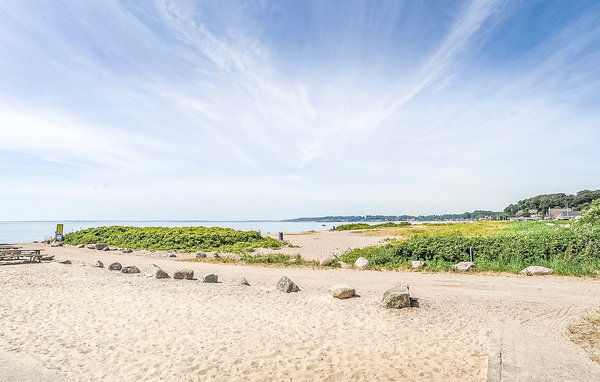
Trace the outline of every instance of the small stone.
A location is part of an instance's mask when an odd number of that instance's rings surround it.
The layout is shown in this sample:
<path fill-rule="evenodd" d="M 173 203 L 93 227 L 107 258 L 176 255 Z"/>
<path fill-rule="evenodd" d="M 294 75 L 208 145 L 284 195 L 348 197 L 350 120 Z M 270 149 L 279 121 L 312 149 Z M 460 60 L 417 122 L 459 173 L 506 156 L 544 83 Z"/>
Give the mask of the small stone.
<path fill-rule="evenodd" d="M 397 309 L 406 308 L 410 306 L 410 298 L 409 289 L 408 285 L 404 284 L 400 284 L 386 291 L 383 296 L 381 304 L 384 308 L 390 308 Z"/>
<path fill-rule="evenodd" d="M 204 283 L 217 283 L 218 281 L 218 276 L 215 274 L 206 274 L 202 276 L 201 281 Z"/>
<path fill-rule="evenodd" d="M 287 293 L 300 291 L 299 287 L 292 281 L 287 277 L 286 276 L 282 276 L 280 280 L 278 282 L 276 288 L 278 290 Z"/>
<path fill-rule="evenodd" d="M 121 270 L 122 273 L 126 273 L 131 274 L 136 273 L 140 273 L 140 270 L 135 266 L 125 266 L 127 267 L 123 267 Z"/>
<path fill-rule="evenodd" d="M 168 254 L 169 259 L 170 258 L 173 258 L 178 257 L 174 254 Z"/>
<path fill-rule="evenodd" d="M 99 243 L 95 244 L 95 249 L 99 250 L 103 250 L 108 247 L 108 245 L 104 243 Z"/>
<path fill-rule="evenodd" d="M 366 258 L 362 257 L 359 257 L 355 262 L 355 267 L 362 269 L 366 268 L 369 264 L 369 262 Z"/>
<path fill-rule="evenodd" d="M 553 269 L 548 268 L 541 266 L 529 266 L 521 271 L 520 273 L 524 275 L 530 276 L 535 275 L 550 275 L 554 273 Z"/>
<path fill-rule="evenodd" d="M 108 247 L 104 247 L 102 250 L 103 251 L 110 251 L 110 248 L 107 246 Z"/>
<path fill-rule="evenodd" d="M 116 262 L 109 265 L 108 269 L 112 271 L 112 270 L 119 271 L 122 269 L 122 265 L 120 263 Z"/>
<path fill-rule="evenodd" d="M 250 284 L 248 282 L 245 277 L 237 277 L 232 280 L 232 285 L 241 286 L 249 286 Z"/>
<path fill-rule="evenodd" d="M 83 244 L 81 244 L 76 247 L 78 248 L 85 248 L 85 245 Z"/>
<path fill-rule="evenodd" d="M 351 266 L 348 264 L 342 261 L 339 261 L 340 267 L 343 269 L 349 269 Z"/>
<path fill-rule="evenodd" d="M 322 258 L 319 262 L 320 266 L 331 266 L 335 260 L 335 257 L 333 256 L 328 256 L 324 258 Z"/>
<path fill-rule="evenodd" d="M 355 289 L 345 284 L 337 284 L 332 286 L 329 290 L 332 297 L 340 299 L 344 299 L 349 298 L 355 296 Z"/>
<path fill-rule="evenodd" d="M 88 244 L 86 247 L 89 249 L 96 249 L 96 244 Z"/>
<path fill-rule="evenodd" d="M 53 241 L 52 241 L 50 245 L 52 246 L 50 247 L 58 247 L 63 246 L 62 242 L 55 240 Z"/>
<path fill-rule="evenodd" d="M 412 261 L 411 264 L 412 269 L 417 269 L 425 267 L 426 263 L 423 261 L 417 260 L 419 261 Z"/>
<path fill-rule="evenodd" d="M 71 261 L 69 260 L 63 260 L 58 262 L 61 264 L 71 264 Z"/>
<path fill-rule="evenodd" d="M 460 262 L 452 266 L 455 270 L 464 272 L 469 271 L 475 268 L 475 264 L 472 262 Z"/>
<path fill-rule="evenodd" d="M 120 251 L 123 253 L 132 253 L 133 251 L 134 250 L 127 248 L 125 248 Z"/>
<path fill-rule="evenodd" d="M 153 264 L 152 264 L 147 267 L 145 271 L 144 276 L 150 278 L 163 279 L 170 278 L 168 274 L 159 267 Z"/>
<path fill-rule="evenodd" d="M 207 256 L 204 252 L 200 251 L 197 251 L 196 254 L 196 258 L 206 258 Z"/>
<path fill-rule="evenodd" d="M 239 257 L 234 257 L 233 260 L 237 261 L 241 261 L 242 259 L 242 257 L 241 257 L 237 256 Z"/>
<path fill-rule="evenodd" d="M 185 269 L 180 269 L 175 272 L 173 278 L 176 279 L 181 279 L 192 280 L 194 276 L 194 274 L 193 270 Z"/>
<path fill-rule="evenodd" d="M 297 259 L 295 258 L 291 258 L 293 259 L 289 259 L 288 262 L 291 263 L 296 263 L 297 261 Z"/>
<path fill-rule="evenodd" d="M 102 263 L 99 259 L 95 264 L 94 267 L 103 268 L 104 268 L 104 266 L 103 261 Z"/>

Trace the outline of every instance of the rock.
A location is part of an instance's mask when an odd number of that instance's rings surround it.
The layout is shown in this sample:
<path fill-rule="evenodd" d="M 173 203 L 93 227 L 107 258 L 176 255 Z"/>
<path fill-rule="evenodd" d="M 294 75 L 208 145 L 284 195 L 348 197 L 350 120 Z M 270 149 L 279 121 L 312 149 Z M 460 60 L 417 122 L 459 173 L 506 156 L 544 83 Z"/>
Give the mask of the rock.
<path fill-rule="evenodd" d="M 218 276 L 215 274 L 206 274 L 202 276 L 201 281 L 204 283 L 217 283 L 218 281 Z"/>
<path fill-rule="evenodd" d="M 292 281 L 287 277 L 286 276 L 282 276 L 280 280 L 278 282 L 276 288 L 278 290 L 287 293 L 300 291 L 299 287 Z"/>
<path fill-rule="evenodd" d="M 220 259 L 220 257 L 218 253 L 215 253 L 213 256 L 214 259 Z"/>
<path fill-rule="evenodd" d="M 548 268 L 541 266 L 529 266 L 521 271 L 520 273 L 524 275 L 530 276 L 535 275 L 550 275 L 554 273 L 553 269 Z"/>
<path fill-rule="evenodd" d="M 170 278 L 168 274 L 159 267 L 153 264 L 152 264 L 147 267 L 145 271 L 144 276 L 150 278 L 163 279 Z"/>
<path fill-rule="evenodd" d="M 288 262 L 289 263 L 296 263 L 297 261 L 297 259 L 295 258 L 291 258 L 293 259 L 289 259 Z"/>
<path fill-rule="evenodd" d="M 386 291 L 383 296 L 381 304 L 384 308 L 389 308 L 398 309 L 405 308 L 410 306 L 410 298 L 409 289 L 408 285 L 404 284 L 400 284 Z"/>
<path fill-rule="evenodd" d="M 96 244 L 95 245 L 95 249 L 100 250 L 105 250 L 103 249 L 108 248 L 108 245 L 104 243 L 98 243 Z"/>
<path fill-rule="evenodd" d="M 71 264 L 71 261 L 69 260 L 63 260 L 58 262 L 61 264 Z"/>
<path fill-rule="evenodd" d="M 122 265 L 120 263 L 116 262 L 109 265 L 108 269 L 112 271 L 112 270 L 119 271 L 122 269 Z"/>
<path fill-rule="evenodd" d="M 134 250 L 127 248 L 125 248 L 120 251 L 123 253 L 132 253 L 133 251 Z"/>
<path fill-rule="evenodd" d="M 340 265 L 341 268 L 344 269 L 349 269 L 350 267 L 350 265 L 346 263 L 342 262 L 344 261 L 339 261 Z"/>
<path fill-rule="evenodd" d="M 355 296 L 355 289 L 345 284 L 337 284 L 332 286 L 329 290 L 332 297 L 340 299 L 344 299 L 349 298 Z"/>
<path fill-rule="evenodd" d="M 63 246 L 62 242 L 54 240 L 55 241 L 52 241 L 50 245 L 52 246 L 50 247 L 58 247 Z"/>
<path fill-rule="evenodd" d="M 320 266 L 331 266 L 335 260 L 335 257 L 333 256 L 328 256 L 324 258 L 322 258 L 319 262 Z"/>
<path fill-rule="evenodd" d="M 99 260 L 95 263 L 94 267 L 103 268 L 104 268 L 104 264 Z"/>
<path fill-rule="evenodd" d="M 475 264 L 471 262 L 460 262 L 452 266 L 455 270 L 464 272 L 469 271 L 475 268 Z"/>
<path fill-rule="evenodd" d="M 89 249 L 96 249 L 96 244 L 88 244 L 86 247 Z"/>
<path fill-rule="evenodd" d="M 194 276 L 194 274 L 193 270 L 185 269 L 180 269 L 175 272 L 173 278 L 176 279 L 181 279 L 192 280 Z"/>
<path fill-rule="evenodd" d="M 123 273 L 127 273 L 130 274 L 136 273 L 140 273 L 140 270 L 135 266 L 126 266 L 121 269 L 122 274 Z"/>
<path fill-rule="evenodd" d="M 46 261 L 53 260 L 55 256 L 56 255 L 47 255 L 45 256 L 44 256 L 40 259 L 44 260 L 48 260 Z"/>
<path fill-rule="evenodd" d="M 81 244 L 76 247 L 78 248 L 85 248 L 85 245 L 83 244 Z"/>
<path fill-rule="evenodd" d="M 237 261 L 241 261 L 242 259 L 242 257 L 241 257 L 237 256 L 239 257 L 234 257 L 233 260 Z"/>
<path fill-rule="evenodd" d="M 249 286 L 250 284 L 248 282 L 245 277 L 237 277 L 232 280 L 232 285 L 241 286 Z"/>
<path fill-rule="evenodd" d="M 167 257 L 172 258 L 178 257 L 174 254 L 168 254 Z"/>
<path fill-rule="evenodd" d="M 425 267 L 426 263 L 423 261 L 413 261 L 411 262 L 411 266 L 413 269 L 417 269 Z"/>
<path fill-rule="evenodd" d="M 196 258 L 206 258 L 207 256 L 204 252 L 200 251 L 197 251 L 196 254 Z"/>
<path fill-rule="evenodd" d="M 366 268 L 369 264 L 369 262 L 366 258 L 362 257 L 359 257 L 355 262 L 355 267 L 362 269 Z"/>

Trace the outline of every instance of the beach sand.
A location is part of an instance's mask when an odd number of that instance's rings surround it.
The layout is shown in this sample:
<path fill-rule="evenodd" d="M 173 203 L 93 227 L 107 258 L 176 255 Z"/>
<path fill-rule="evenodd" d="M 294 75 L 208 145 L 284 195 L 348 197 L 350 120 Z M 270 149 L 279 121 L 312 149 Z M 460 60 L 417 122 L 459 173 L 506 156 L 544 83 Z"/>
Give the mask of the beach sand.
<path fill-rule="evenodd" d="M 17 372 L 19 368 L 49 374 L 50 381 L 272 381 L 338 381 L 342 380 L 421 381 L 484 381 L 501 373 L 501 381 L 600 381 L 600 366 L 592 362 L 581 348 L 569 341 L 566 327 L 600 304 L 599 281 L 580 278 L 471 275 L 450 273 L 384 272 L 343 269 L 244 266 L 228 264 L 182 262 L 154 254 L 106 252 L 70 247 L 54 248 L 41 244 L 25 244 L 74 262 L 70 265 L 56 263 L 0 265 L 2 329 L 0 337 L 0 354 L 24 362 L 7 365 Z M 143 273 L 145 266 L 153 262 L 172 275 L 176 269 L 190 268 L 197 278 L 206 273 L 217 273 L 221 284 L 204 284 L 198 281 L 152 279 L 91 267 L 96 260 L 138 266 Z M 418 299 L 418 307 L 389 311 L 378 306 L 383 292 L 400 282 L 409 283 L 411 296 Z M 343 282 L 355 287 L 359 297 L 339 301 L 328 296 L 329 286 Z M 285 274 L 301 288 L 301 292 L 285 294 L 275 290 L 275 283 Z M 229 283 L 234 276 L 245 276 L 252 286 L 234 286 Z M 297 235 L 308 241 L 310 235 Z"/>

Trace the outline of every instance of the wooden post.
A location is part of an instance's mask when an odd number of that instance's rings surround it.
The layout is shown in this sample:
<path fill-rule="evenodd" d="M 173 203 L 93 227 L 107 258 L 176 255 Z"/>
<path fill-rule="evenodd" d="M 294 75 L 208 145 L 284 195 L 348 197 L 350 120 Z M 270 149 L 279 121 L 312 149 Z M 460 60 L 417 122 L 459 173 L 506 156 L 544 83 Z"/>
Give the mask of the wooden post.
<path fill-rule="evenodd" d="M 470 247 L 469 250 L 470 258 L 470 262 L 474 262 L 474 256 L 473 247 Z"/>
<path fill-rule="evenodd" d="M 283 232 L 279 232 L 279 240 L 282 241 L 284 240 Z"/>

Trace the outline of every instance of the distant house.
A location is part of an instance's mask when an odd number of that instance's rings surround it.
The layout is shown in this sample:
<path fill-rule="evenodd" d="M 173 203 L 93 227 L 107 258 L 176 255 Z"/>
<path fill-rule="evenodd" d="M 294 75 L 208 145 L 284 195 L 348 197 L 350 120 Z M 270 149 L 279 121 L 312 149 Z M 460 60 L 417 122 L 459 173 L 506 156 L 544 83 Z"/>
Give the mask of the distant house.
<path fill-rule="evenodd" d="M 558 220 L 571 220 L 576 219 L 582 217 L 580 216 L 582 215 L 575 211 L 563 211 L 565 212 L 561 212 L 556 218 Z"/>

